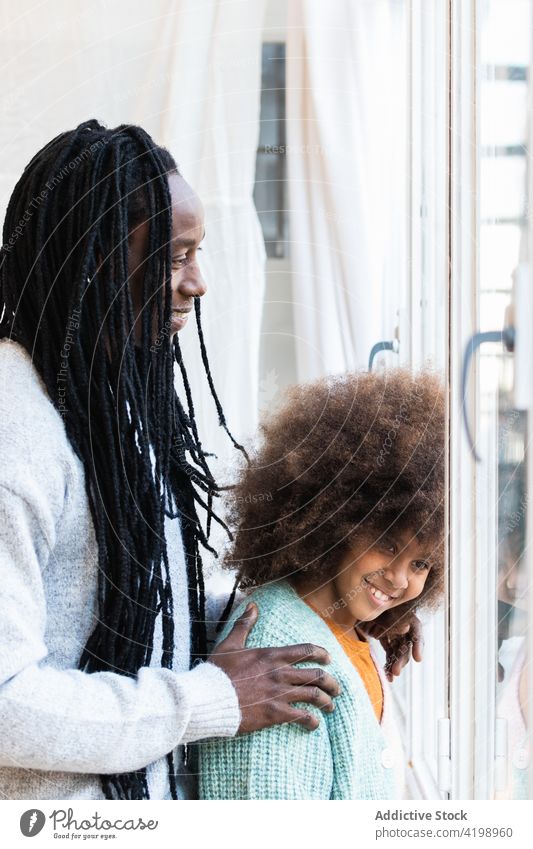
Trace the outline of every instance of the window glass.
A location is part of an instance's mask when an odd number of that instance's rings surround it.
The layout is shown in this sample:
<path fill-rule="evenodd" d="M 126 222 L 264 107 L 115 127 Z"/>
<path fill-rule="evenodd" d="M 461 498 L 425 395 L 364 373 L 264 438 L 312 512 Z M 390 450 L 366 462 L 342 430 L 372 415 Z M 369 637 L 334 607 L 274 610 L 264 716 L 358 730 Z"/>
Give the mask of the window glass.
<path fill-rule="evenodd" d="M 483 522 L 493 513 L 496 517 L 495 540 L 495 595 L 488 601 L 495 606 L 496 636 L 493 674 L 495 711 L 493 788 L 495 798 L 527 798 L 528 769 L 526 690 L 526 654 L 527 586 L 524 557 L 527 498 L 525 459 L 526 422 L 524 413 L 514 408 L 513 386 L 514 370 L 512 357 L 501 344 L 484 346 L 480 359 L 480 419 L 478 433 L 482 462 L 492 468 L 496 483 Z M 480 227 L 479 240 L 479 320 L 482 331 L 501 330 L 504 324 L 504 309 L 511 299 L 513 274 L 521 259 L 527 227 L 526 165 L 527 135 L 527 84 L 531 35 L 530 3 L 518 0 L 486 0 L 481 5 L 480 49 L 481 71 L 479 110 L 480 153 L 479 172 Z"/>

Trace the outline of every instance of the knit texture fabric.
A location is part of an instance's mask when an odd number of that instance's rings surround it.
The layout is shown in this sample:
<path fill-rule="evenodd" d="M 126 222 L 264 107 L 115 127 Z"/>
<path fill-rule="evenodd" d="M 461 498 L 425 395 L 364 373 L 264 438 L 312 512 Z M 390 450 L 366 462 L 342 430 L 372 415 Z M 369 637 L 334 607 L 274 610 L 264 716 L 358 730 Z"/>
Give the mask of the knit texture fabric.
<path fill-rule="evenodd" d="M 312 643 L 324 647 L 330 654 L 331 664 L 326 668 L 339 682 L 343 692 L 335 699 L 336 709 L 328 715 L 310 705 L 305 708 L 320 717 L 319 729 L 310 732 L 296 724 L 288 723 L 228 739 L 203 740 L 199 745 L 200 799 L 394 799 L 403 797 L 404 759 L 397 728 L 392 714 L 391 693 L 384 675 L 380 672 L 384 693 L 383 722 L 378 721 L 361 678 L 327 625 L 297 594 L 286 580 L 256 590 L 233 612 L 220 636 L 221 640 L 250 600 L 255 601 L 259 609 L 259 617 L 247 641 L 247 647 L 281 646 L 299 643 Z M 300 663 L 299 668 L 317 664 Z"/>
<path fill-rule="evenodd" d="M 377 718 L 381 722 L 383 706 L 383 690 L 377 666 L 372 655 L 370 641 L 357 639 L 352 628 L 347 631 L 345 626 L 338 625 L 332 618 L 321 617 L 325 621 L 353 665 L 357 670 L 364 684 Z M 304 598 L 307 603 L 320 617 L 321 613 L 308 600 Z"/>
<path fill-rule="evenodd" d="M 127 772 L 147 766 L 150 798 L 170 798 L 165 754 L 174 751 L 179 792 L 182 799 L 195 794 L 194 777 L 183 765 L 183 745 L 207 736 L 235 734 L 241 720 L 237 694 L 227 674 L 209 662 L 190 670 L 190 647 L 186 568 L 178 520 L 167 521 L 166 531 L 174 606 L 175 628 L 173 669 L 161 668 L 162 637 L 161 614 L 157 618 L 151 662 L 133 678 L 110 672 L 85 673 L 76 666 L 97 618 L 98 559 L 96 541 L 86 492 L 83 466 L 72 449 L 62 421 L 26 351 L 13 341 L 1 340 L 0 353 L 0 799 L 103 799 L 99 775 Z"/>

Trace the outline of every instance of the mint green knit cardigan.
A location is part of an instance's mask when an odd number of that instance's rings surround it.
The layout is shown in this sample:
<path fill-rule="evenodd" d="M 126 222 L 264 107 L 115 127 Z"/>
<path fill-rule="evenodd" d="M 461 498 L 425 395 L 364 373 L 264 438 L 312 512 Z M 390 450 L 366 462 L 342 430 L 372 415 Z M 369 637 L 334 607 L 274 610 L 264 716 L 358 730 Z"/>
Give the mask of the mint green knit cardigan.
<path fill-rule="evenodd" d="M 218 642 L 226 636 L 236 618 L 241 615 L 250 599 L 257 603 L 259 616 L 246 643 L 247 647 L 278 646 L 309 642 L 323 646 L 330 653 L 331 663 L 326 669 L 340 682 L 342 692 L 335 700 L 336 709 L 328 715 L 310 705 L 306 708 L 320 717 L 319 729 L 310 732 L 298 725 L 289 723 L 230 738 L 216 738 L 198 743 L 200 799 L 394 799 L 401 795 L 398 773 L 404 771 L 398 755 L 398 739 L 392 742 L 389 736 L 398 737 L 390 715 L 391 708 L 386 679 L 380 671 L 385 696 L 382 723 L 378 721 L 361 678 L 327 625 L 297 594 L 286 580 L 256 590 L 234 611 L 224 628 Z M 317 665 L 300 662 L 300 667 Z"/>

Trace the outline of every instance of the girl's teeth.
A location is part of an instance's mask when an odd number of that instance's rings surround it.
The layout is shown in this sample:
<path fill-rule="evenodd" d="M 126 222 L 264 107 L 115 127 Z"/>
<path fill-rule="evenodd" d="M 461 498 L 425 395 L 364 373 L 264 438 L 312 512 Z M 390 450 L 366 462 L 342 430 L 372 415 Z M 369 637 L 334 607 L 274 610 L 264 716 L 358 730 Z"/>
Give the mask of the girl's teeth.
<path fill-rule="evenodd" d="M 371 586 L 370 590 L 374 596 L 376 596 L 379 600 L 383 600 L 388 601 L 390 597 L 379 590 L 378 589 Z"/>

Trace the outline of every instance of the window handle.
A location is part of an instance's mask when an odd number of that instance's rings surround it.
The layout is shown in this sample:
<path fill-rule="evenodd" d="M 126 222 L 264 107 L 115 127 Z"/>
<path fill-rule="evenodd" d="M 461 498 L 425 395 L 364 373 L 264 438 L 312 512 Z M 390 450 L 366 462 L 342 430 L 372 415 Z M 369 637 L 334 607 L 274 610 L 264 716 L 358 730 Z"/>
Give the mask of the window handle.
<path fill-rule="evenodd" d="M 508 326 L 502 331 L 497 331 L 479 332 L 472 335 L 467 343 L 463 360 L 461 392 L 462 400 L 463 417 L 466 435 L 471 452 L 477 463 L 482 460 L 476 451 L 475 444 L 468 417 L 467 406 L 467 392 L 469 372 L 474 353 L 479 349 L 481 345 L 487 343 L 502 342 L 508 352 L 514 352 L 515 330 L 513 326 Z"/>
<path fill-rule="evenodd" d="M 389 341 L 380 341 L 374 344 L 370 351 L 368 369 L 369 373 L 371 370 L 372 372 L 373 362 L 377 354 L 382 351 L 387 351 L 389 350 L 398 353 L 399 351 L 399 342 L 397 338 L 393 340 Z"/>

